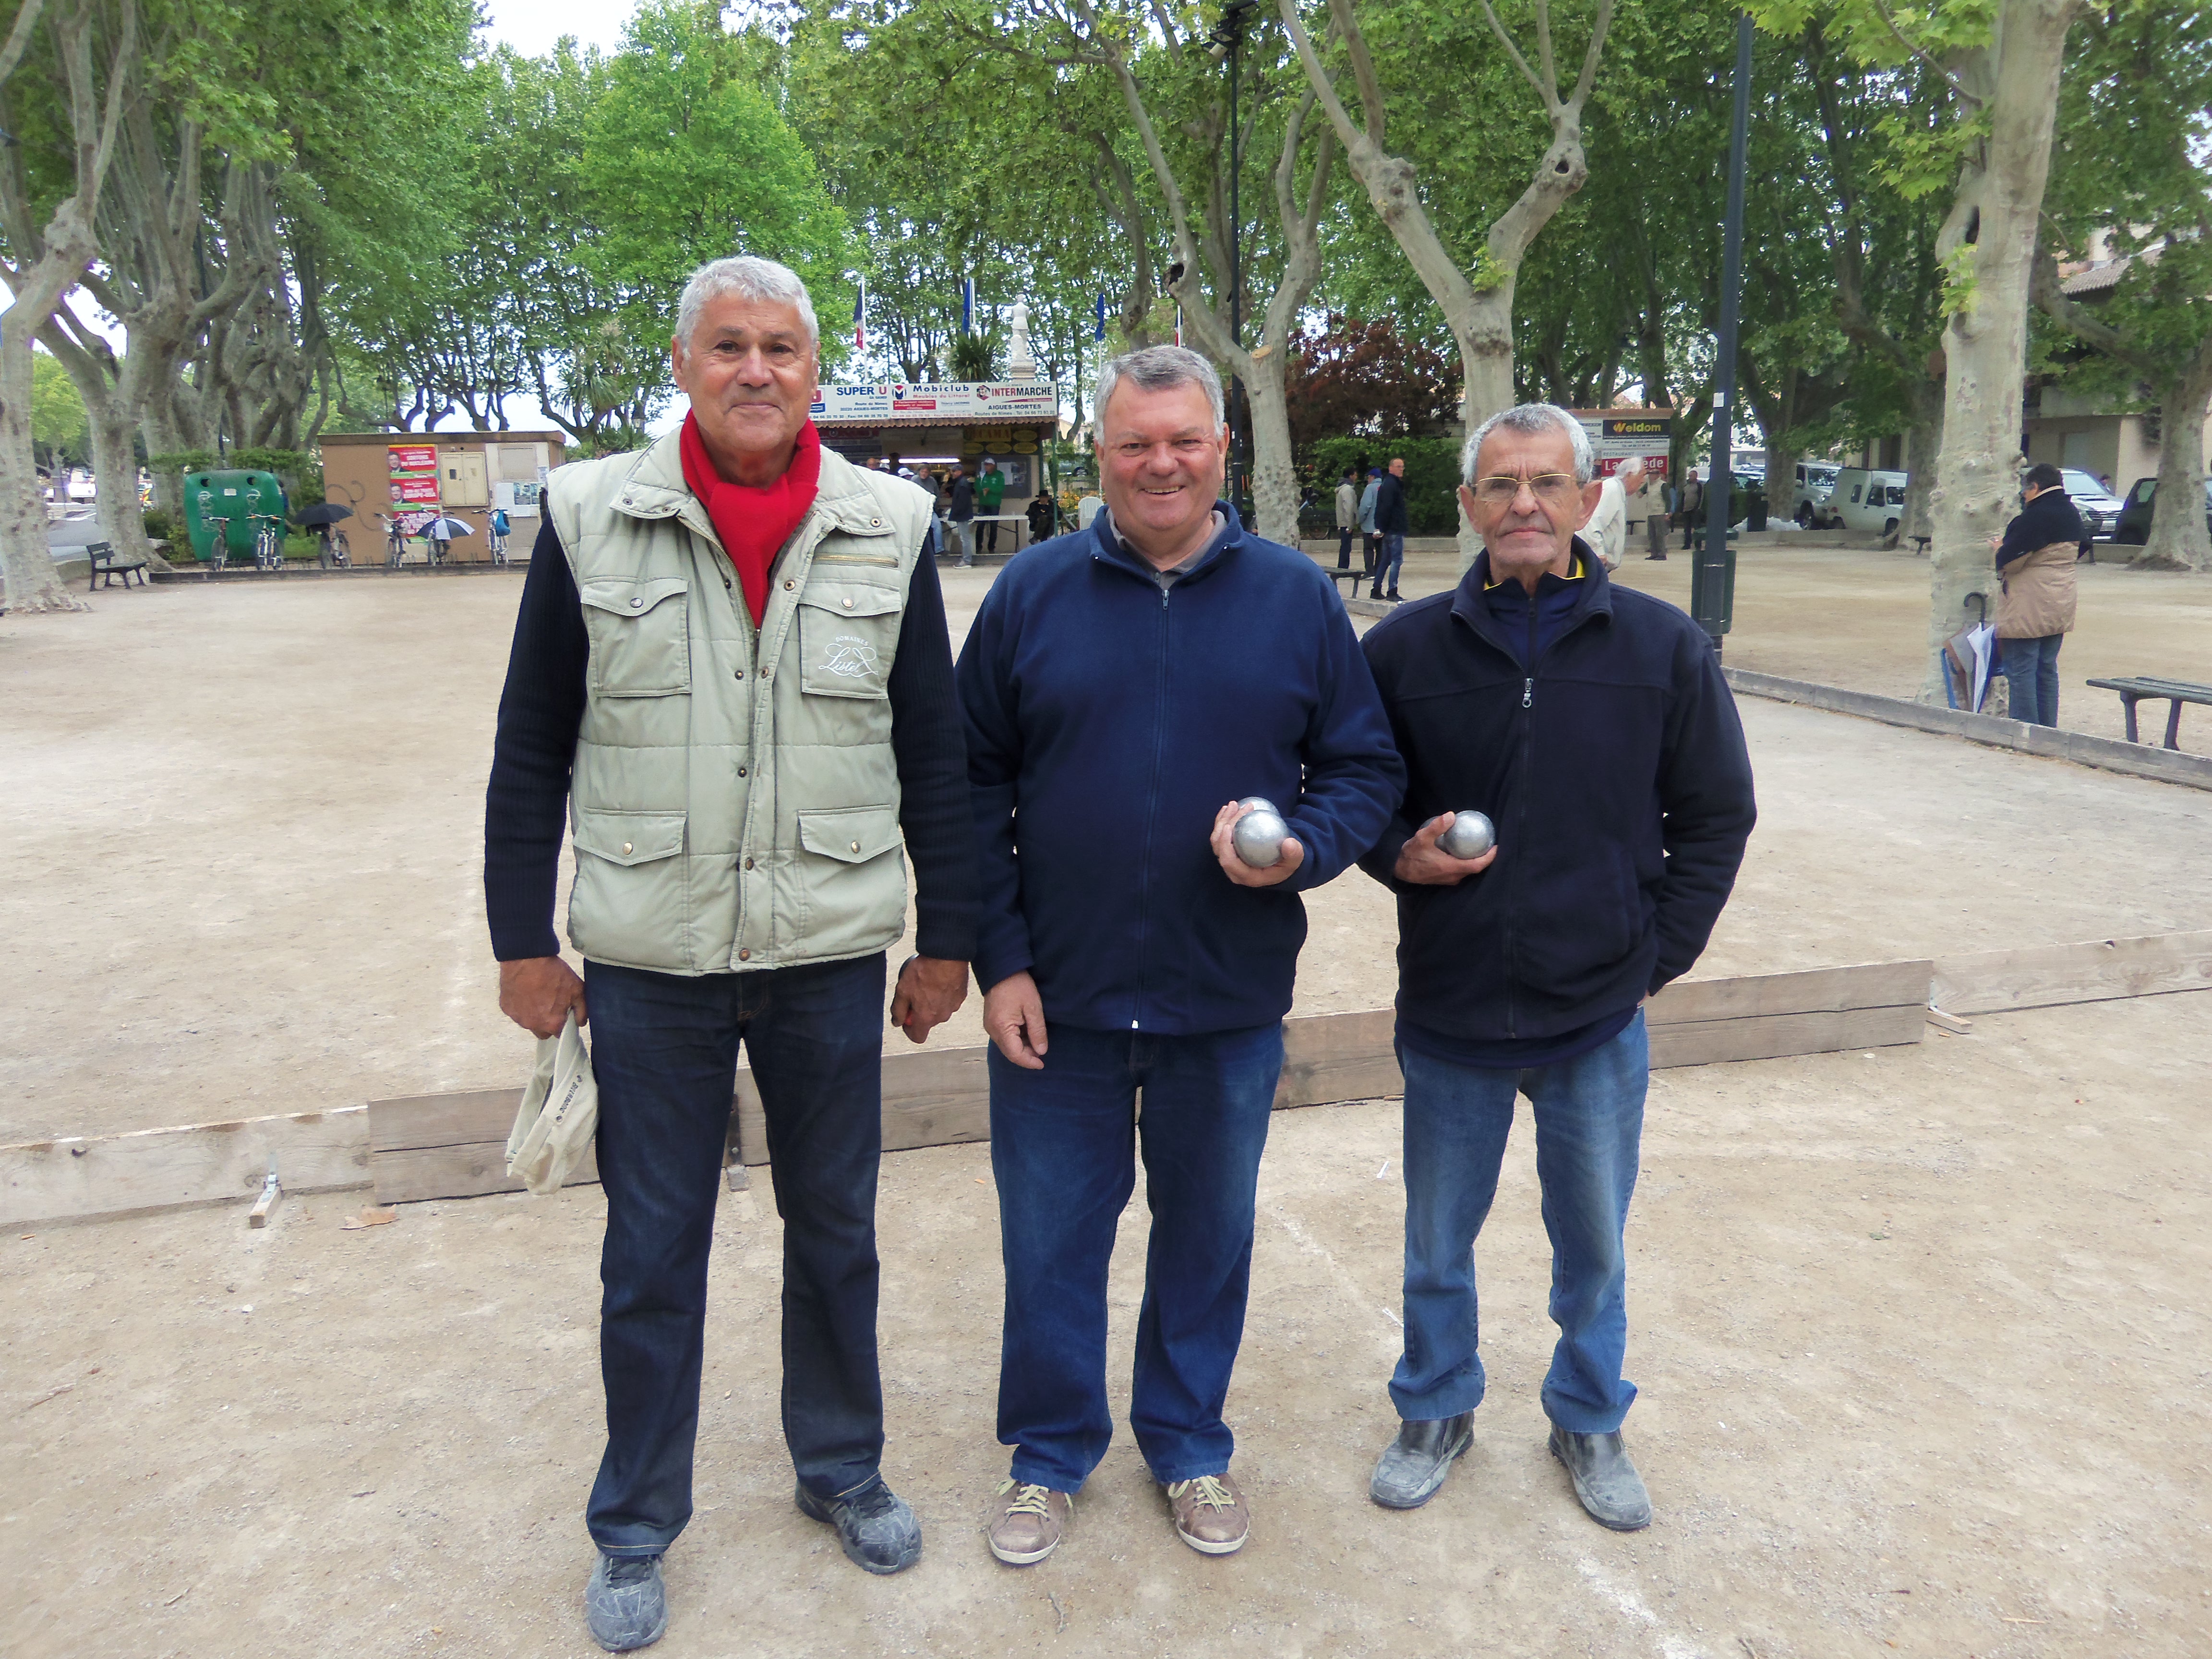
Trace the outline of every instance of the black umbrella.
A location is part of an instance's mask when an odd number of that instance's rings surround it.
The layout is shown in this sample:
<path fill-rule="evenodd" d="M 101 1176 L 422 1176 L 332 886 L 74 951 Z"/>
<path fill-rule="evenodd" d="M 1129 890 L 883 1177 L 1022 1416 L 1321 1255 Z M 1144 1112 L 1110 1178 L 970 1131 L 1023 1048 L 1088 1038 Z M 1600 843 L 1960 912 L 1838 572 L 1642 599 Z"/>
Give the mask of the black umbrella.
<path fill-rule="evenodd" d="M 295 521 L 308 527 L 325 526 L 354 516 L 353 509 L 346 505 L 325 501 L 305 507 L 295 515 Z"/>

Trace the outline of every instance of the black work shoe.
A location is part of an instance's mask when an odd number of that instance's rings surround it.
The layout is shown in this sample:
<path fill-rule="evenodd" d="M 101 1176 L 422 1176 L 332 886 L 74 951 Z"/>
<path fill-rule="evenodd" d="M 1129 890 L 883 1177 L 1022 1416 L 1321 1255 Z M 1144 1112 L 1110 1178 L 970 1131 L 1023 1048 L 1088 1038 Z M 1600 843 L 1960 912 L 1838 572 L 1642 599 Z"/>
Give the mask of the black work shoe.
<path fill-rule="evenodd" d="M 1377 1461 L 1370 1481 L 1370 1497 L 1377 1504 L 1394 1509 L 1410 1510 L 1425 1504 L 1442 1486 L 1454 1462 L 1472 1446 L 1471 1410 L 1446 1419 L 1403 1422 L 1397 1437 Z"/>
<path fill-rule="evenodd" d="M 1569 1471 L 1577 1497 L 1591 1516 L 1610 1529 L 1623 1531 L 1639 1530 L 1650 1525 L 1652 1512 L 1647 1490 L 1626 1450 L 1620 1433 L 1575 1433 L 1553 1426 L 1548 1449 Z"/>
<path fill-rule="evenodd" d="M 877 1575 L 894 1574 L 915 1564 L 921 1551 L 921 1535 L 918 1520 L 907 1503 L 896 1497 L 879 1476 L 854 1492 L 830 1499 L 818 1498 L 802 1486 L 794 1493 L 797 1507 L 810 1518 L 836 1526 L 844 1553 L 864 1570 Z"/>
<path fill-rule="evenodd" d="M 641 1649 L 660 1639 L 667 1623 L 660 1556 L 616 1556 L 602 1553 L 587 1586 L 586 1601 L 588 1629 L 592 1638 L 606 1651 L 618 1653 Z"/>

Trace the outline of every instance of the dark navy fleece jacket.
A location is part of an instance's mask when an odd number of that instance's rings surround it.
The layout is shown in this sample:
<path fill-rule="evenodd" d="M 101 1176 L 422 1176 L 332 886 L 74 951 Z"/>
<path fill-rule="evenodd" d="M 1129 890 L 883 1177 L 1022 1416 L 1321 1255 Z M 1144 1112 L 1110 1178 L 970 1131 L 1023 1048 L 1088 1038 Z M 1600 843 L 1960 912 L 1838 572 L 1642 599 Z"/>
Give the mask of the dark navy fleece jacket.
<path fill-rule="evenodd" d="M 1222 528 L 1205 553 L 1165 590 L 1101 515 L 1089 530 L 1042 542 L 1009 563 L 988 594 L 957 665 L 985 896 L 975 968 L 984 988 L 1026 969 L 1037 981 L 1048 1024 L 1186 1036 L 1267 1024 L 1287 1012 L 1306 923 L 1299 892 L 1333 879 L 1382 835 L 1398 801 L 1404 773 L 1356 635 L 1328 577 L 1305 556 L 1248 533 L 1224 502 Z M 1220 870 L 1208 841 L 1218 809 L 1247 795 L 1264 795 L 1284 811 L 1305 859 L 1291 879 L 1265 890 L 1237 886 Z"/>
<path fill-rule="evenodd" d="M 1490 559 L 1483 554 L 1455 591 L 1407 604 L 1370 630 L 1363 643 L 1408 770 L 1404 808 L 1361 865 L 1399 896 L 1401 1020 L 1446 1037 L 1486 1044 L 1560 1036 L 1625 1010 L 1692 966 L 1731 891 L 1755 817 L 1751 763 L 1731 695 L 1705 635 L 1676 607 L 1610 582 L 1601 563 L 1577 540 L 1585 574 L 1572 583 L 1539 584 L 1531 661 L 1529 605 L 1485 592 Z M 1487 870 L 1450 888 L 1398 884 L 1391 872 L 1413 829 L 1444 811 L 1483 810 L 1496 823 L 1499 854 Z"/>

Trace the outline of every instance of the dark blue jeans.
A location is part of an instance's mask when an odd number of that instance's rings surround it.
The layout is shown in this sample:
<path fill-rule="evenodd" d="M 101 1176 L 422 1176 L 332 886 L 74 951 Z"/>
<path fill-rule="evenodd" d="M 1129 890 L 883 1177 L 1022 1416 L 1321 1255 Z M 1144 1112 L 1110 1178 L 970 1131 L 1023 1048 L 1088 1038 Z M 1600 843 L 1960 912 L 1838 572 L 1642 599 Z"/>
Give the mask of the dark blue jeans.
<path fill-rule="evenodd" d="M 2057 658 L 2065 635 L 2060 634 L 2034 638 L 2002 640 L 2002 665 L 2008 683 L 2008 713 L 2012 719 L 2055 727 L 2059 691 Z"/>
<path fill-rule="evenodd" d="M 709 1251 L 741 1039 L 765 1110 L 774 1194 L 784 1225 L 781 1337 L 783 1431 L 801 1485 L 823 1497 L 861 1486 L 877 1474 L 884 1440 L 876 1336 L 878 1279 L 873 1214 L 880 1156 L 880 1052 L 886 964 L 882 953 L 850 961 L 757 972 L 688 977 L 587 963 L 586 975 L 599 1111 L 595 1152 L 609 1208 L 602 1263 L 602 1364 L 609 1442 L 586 1509 L 592 1537 L 608 1553 L 650 1554 L 666 1549 L 690 1519 Z"/>
<path fill-rule="evenodd" d="M 1235 1444 L 1221 1414 L 1243 1329 L 1253 1242 L 1256 1180 L 1284 1053 L 1280 1024 L 1178 1037 L 1053 1025 L 1043 1071 L 1026 1071 L 990 1053 L 992 1154 L 1000 1206 L 1006 1291 L 998 1423 L 1000 1442 L 1013 1447 L 1012 1478 L 1072 1494 L 1081 1488 L 1112 1438 L 1105 1379 L 1108 1269 L 1118 1220 L 1134 1190 L 1134 1152 L 1140 1135 L 1152 1218 L 1145 1291 L 1135 1334 L 1130 1426 L 1155 1480 L 1168 1483 L 1226 1471 Z"/>
<path fill-rule="evenodd" d="M 1389 532 L 1380 536 L 1381 547 L 1370 590 L 1370 597 L 1395 591 L 1402 564 L 1405 538 L 1402 533 Z"/>
<path fill-rule="evenodd" d="M 1617 1037 L 1573 1060 L 1515 1072 L 1464 1066 L 1399 1048 L 1405 1079 L 1403 1170 L 1407 1194 L 1404 1281 L 1405 1351 L 1389 1388 L 1401 1419 L 1428 1421 L 1472 1410 L 1484 1399 L 1473 1248 L 1494 1196 L 1518 1092 L 1531 1098 L 1542 1211 L 1553 1255 L 1550 1315 L 1560 1331 L 1541 1399 L 1552 1422 L 1572 1433 L 1618 1430 L 1637 1392 L 1620 1375 L 1626 1334 L 1623 1231 L 1638 1169 L 1641 1122 L 1648 1079 L 1648 1042 L 1641 1012 Z"/>

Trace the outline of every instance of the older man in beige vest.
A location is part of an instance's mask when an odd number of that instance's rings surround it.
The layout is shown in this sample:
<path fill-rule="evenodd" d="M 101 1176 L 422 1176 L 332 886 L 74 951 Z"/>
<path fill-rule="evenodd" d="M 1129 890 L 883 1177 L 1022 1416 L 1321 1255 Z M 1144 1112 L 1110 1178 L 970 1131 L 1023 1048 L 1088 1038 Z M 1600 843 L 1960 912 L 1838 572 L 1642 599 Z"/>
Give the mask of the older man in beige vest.
<path fill-rule="evenodd" d="M 918 954 L 900 972 L 890 1017 L 918 1042 L 964 1000 L 978 887 L 963 750 L 927 495 L 906 481 L 858 469 L 823 447 L 809 417 L 819 360 L 817 319 L 799 278 L 770 260 L 737 257 L 702 267 L 681 296 L 672 357 L 690 415 L 649 447 L 556 471 L 520 609 L 488 794 L 486 892 L 504 1012 L 541 1037 L 589 1012 L 600 1103 L 596 1160 L 608 1201 L 600 1334 L 609 1439 L 586 1516 L 600 1556 L 585 1596 L 590 1633 L 611 1652 L 647 1646 L 666 1625 L 659 1559 L 690 1516 L 708 1252 L 741 1043 L 762 1102 L 783 1240 L 782 1419 L 802 1513 L 836 1528 L 846 1555 L 872 1573 L 896 1572 L 919 1558 L 919 1522 L 883 1481 L 874 1224 L 887 951 L 905 928 L 905 854 L 915 870 Z M 581 980 L 562 961 L 552 924 L 564 808 L 576 855 L 568 935 L 586 964 Z"/>

